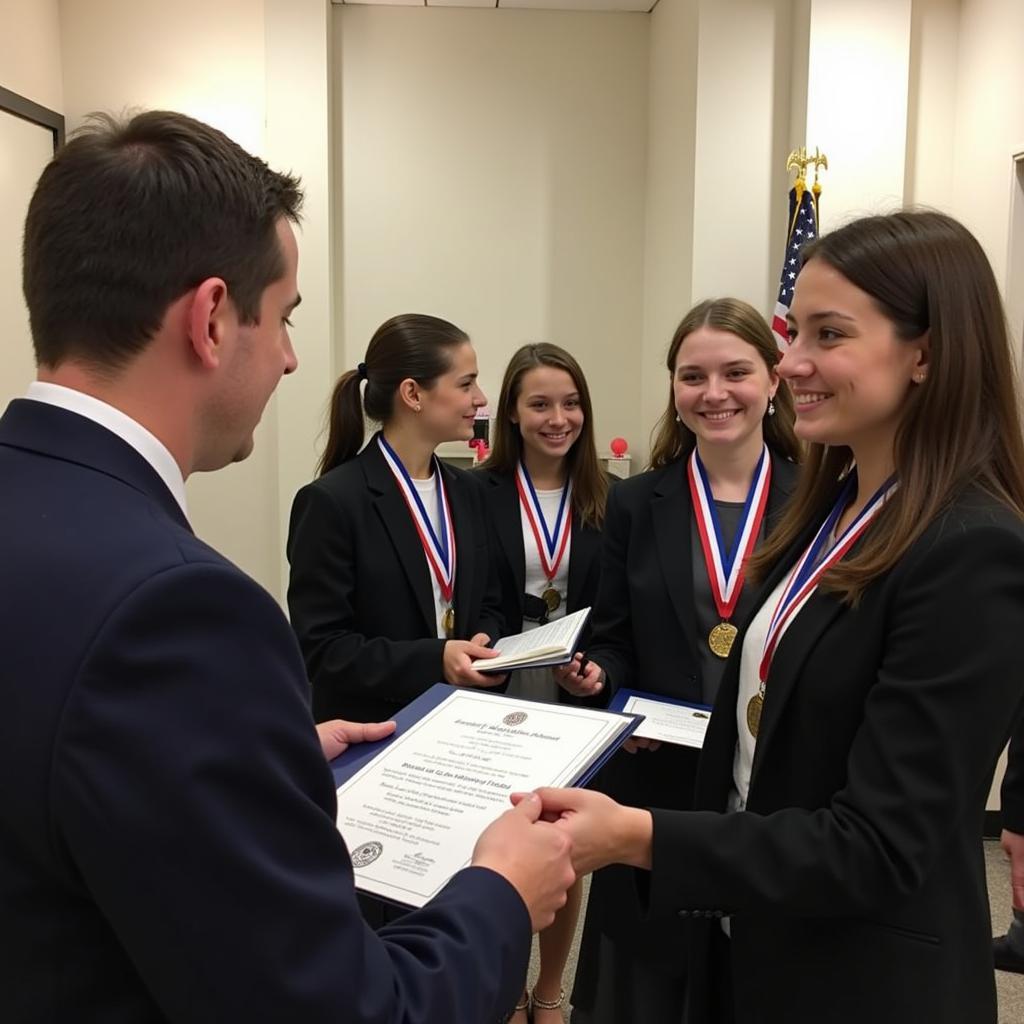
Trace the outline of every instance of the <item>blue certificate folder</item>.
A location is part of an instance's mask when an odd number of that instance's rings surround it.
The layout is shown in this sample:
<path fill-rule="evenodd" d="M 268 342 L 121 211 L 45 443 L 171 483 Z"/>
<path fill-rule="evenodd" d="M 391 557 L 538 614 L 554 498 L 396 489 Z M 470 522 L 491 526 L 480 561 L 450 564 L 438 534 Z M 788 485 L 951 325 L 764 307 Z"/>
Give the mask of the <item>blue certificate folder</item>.
<path fill-rule="evenodd" d="M 330 763 L 336 788 L 340 786 L 383 751 L 396 739 L 458 689 L 447 684 L 437 683 L 393 716 L 397 726 L 395 733 L 381 741 L 354 745 Z M 642 715 L 627 714 L 618 709 L 613 710 L 626 720 L 623 728 L 597 758 L 590 762 L 573 784 L 578 787 L 585 786 L 634 731 L 643 719 Z M 571 707 L 566 706 L 567 713 L 571 713 Z"/>

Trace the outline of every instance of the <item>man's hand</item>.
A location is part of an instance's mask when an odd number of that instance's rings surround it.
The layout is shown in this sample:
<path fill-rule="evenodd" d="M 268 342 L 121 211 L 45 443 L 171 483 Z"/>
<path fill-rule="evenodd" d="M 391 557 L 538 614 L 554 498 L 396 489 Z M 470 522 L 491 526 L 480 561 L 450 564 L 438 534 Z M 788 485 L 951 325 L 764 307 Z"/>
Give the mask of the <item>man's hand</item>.
<path fill-rule="evenodd" d="M 578 697 L 591 697 L 600 693 L 603 688 L 606 676 L 604 671 L 596 662 L 588 661 L 580 672 L 584 657 L 579 651 L 567 665 L 557 667 L 553 669 L 554 676 L 559 685 L 569 693 Z"/>
<path fill-rule="evenodd" d="M 1024 910 L 1024 835 L 1012 832 L 1004 829 L 1001 834 L 1000 843 L 1010 862 L 1012 901 L 1013 908 L 1017 910 Z"/>
<path fill-rule="evenodd" d="M 330 761 L 337 757 L 347 749 L 351 744 L 381 740 L 394 732 L 397 724 L 393 721 L 378 723 L 356 723 L 343 720 L 332 720 L 316 725 L 316 729 L 325 758 Z"/>
<path fill-rule="evenodd" d="M 556 913 L 566 902 L 566 893 L 576 878 L 570 859 L 572 841 L 566 830 L 538 820 L 541 810 L 541 801 L 535 794 L 521 794 L 517 805 L 496 819 L 479 837 L 472 856 L 472 865 L 490 868 L 501 875 L 516 889 L 526 905 L 534 933 L 550 926 Z"/>
<path fill-rule="evenodd" d="M 621 805 L 602 793 L 580 789 L 543 788 L 536 791 L 543 804 L 543 819 L 553 823 L 572 837 L 572 862 L 578 875 L 586 874 L 612 863 L 620 863 L 647 869 L 651 867 L 651 850 L 653 835 L 653 822 L 649 811 Z M 524 794 L 512 794 L 513 803 L 523 798 Z"/>
<path fill-rule="evenodd" d="M 502 684 L 507 677 L 507 673 L 485 674 L 473 669 L 471 664 L 475 659 L 497 657 L 498 652 L 486 646 L 489 641 L 487 634 L 477 633 L 470 641 L 450 640 L 446 642 L 443 654 L 443 673 L 446 683 L 456 686 L 483 688 L 492 688 Z"/>

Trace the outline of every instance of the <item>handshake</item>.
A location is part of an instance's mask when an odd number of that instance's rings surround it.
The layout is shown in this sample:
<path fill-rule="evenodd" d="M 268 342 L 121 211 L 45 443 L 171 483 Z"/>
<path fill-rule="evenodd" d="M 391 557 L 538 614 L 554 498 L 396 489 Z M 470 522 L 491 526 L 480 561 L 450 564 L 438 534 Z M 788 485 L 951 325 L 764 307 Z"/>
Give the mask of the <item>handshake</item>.
<path fill-rule="evenodd" d="M 513 794 L 513 806 L 483 831 L 475 845 L 471 862 L 473 866 L 487 868 L 501 875 L 516 889 L 527 908 L 534 932 L 546 928 L 566 901 L 566 893 L 577 877 L 612 863 L 622 863 L 641 868 L 650 868 L 652 823 L 649 811 L 620 805 L 603 794 L 580 789 L 543 788 L 534 792 Z M 383 739 L 395 730 L 395 722 L 357 724 L 336 719 L 316 726 L 324 756 L 331 761 L 351 744 Z"/>

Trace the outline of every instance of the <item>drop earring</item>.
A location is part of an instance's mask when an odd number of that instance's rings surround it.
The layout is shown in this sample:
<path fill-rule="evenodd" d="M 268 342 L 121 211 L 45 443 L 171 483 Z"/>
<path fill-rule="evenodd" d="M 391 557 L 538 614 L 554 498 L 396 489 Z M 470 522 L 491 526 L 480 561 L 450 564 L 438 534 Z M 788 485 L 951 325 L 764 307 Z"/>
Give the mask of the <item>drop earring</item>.
<path fill-rule="evenodd" d="M 772 397 L 770 397 L 767 409 L 767 413 L 769 417 L 774 416 L 776 411 L 774 401 Z"/>

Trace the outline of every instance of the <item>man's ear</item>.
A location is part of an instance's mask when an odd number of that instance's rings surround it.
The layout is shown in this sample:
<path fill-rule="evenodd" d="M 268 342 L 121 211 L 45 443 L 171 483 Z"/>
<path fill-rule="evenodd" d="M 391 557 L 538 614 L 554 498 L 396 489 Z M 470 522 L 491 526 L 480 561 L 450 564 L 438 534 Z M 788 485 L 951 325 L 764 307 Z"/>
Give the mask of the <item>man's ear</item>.
<path fill-rule="evenodd" d="M 227 286 L 222 278 L 207 278 L 195 288 L 188 316 L 189 338 L 193 352 L 204 369 L 215 369 L 219 366 L 228 329 L 236 322 L 237 316 L 229 299 Z"/>

